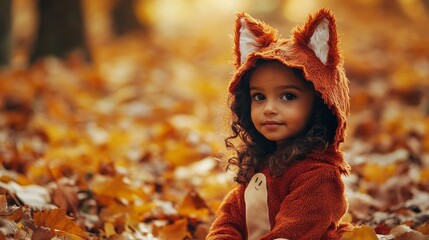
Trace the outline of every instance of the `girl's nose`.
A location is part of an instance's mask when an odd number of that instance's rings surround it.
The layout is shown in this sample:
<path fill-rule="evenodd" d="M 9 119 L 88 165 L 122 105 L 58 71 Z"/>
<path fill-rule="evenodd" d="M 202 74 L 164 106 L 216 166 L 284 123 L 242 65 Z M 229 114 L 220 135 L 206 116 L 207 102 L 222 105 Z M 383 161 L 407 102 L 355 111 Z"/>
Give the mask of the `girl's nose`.
<path fill-rule="evenodd" d="M 272 115 L 277 113 L 276 109 L 275 104 L 273 101 L 267 100 L 265 105 L 264 108 L 264 114 L 267 115 Z"/>

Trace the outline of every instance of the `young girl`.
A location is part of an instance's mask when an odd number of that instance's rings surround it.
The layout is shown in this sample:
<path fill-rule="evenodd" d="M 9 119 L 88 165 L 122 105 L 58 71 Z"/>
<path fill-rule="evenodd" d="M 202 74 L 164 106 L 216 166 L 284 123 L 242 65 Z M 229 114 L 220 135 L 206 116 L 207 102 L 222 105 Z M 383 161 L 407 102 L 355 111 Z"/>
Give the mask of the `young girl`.
<path fill-rule="evenodd" d="M 235 37 L 236 72 L 229 86 L 230 98 L 230 108 L 233 114 L 232 135 L 226 139 L 227 146 L 236 150 L 237 155 L 229 160 L 229 167 L 236 166 L 238 170 L 235 179 L 240 185 L 227 196 L 217 212 L 217 216 L 206 239 L 298 239 L 302 240 L 331 239 L 339 239 L 344 231 L 351 231 L 351 226 L 339 222 L 348 209 L 341 175 L 348 175 L 349 169 L 339 145 L 344 142 L 346 126 L 346 117 L 349 111 L 348 81 L 345 77 L 342 60 L 337 47 L 338 42 L 334 17 L 328 9 L 322 9 L 310 17 L 304 27 L 295 29 L 290 39 L 282 39 L 277 36 L 276 30 L 244 13 L 237 14 Z M 236 148 L 231 141 L 238 138 L 244 143 Z"/>

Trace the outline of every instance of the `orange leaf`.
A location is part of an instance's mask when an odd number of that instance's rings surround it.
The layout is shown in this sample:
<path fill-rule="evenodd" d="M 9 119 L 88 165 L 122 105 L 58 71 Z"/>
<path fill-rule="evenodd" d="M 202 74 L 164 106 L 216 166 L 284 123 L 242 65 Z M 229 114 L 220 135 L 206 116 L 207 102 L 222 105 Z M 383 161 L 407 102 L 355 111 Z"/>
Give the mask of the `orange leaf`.
<path fill-rule="evenodd" d="M 420 181 L 422 182 L 429 181 L 429 167 L 427 167 L 423 169 L 420 174 Z"/>
<path fill-rule="evenodd" d="M 426 223 L 418 227 L 416 230 L 420 232 L 425 235 L 429 235 L 429 222 L 427 223 Z"/>
<path fill-rule="evenodd" d="M 68 236 L 73 235 L 77 236 L 81 238 L 88 239 L 86 233 L 67 216 L 64 209 L 51 209 L 49 210 L 45 210 L 34 212 L 34 222 L 36 226 L 43 227 L 47 227 L 52 230 L 63 232 L 58 235 L 66 235 Z"/>
<path fill-rule="evenodd" d="M 364 225 L 363 226 L 355 228 L 353 231 L 345 233 L 341 238 L 340 240 L 378 240 L 375 230 L 368 226 Z"/>
<path fill-rule="evenodd" d="M 173 143 L 167 145 L 167 150 L 164 156 L 167 162 L 176 167 L 179 166 L 187 165 L 196 161 L 199 160 L 205 156 L 199 152 L 198 151 L 195 146 L 185 142 L 171 142 Z"/>
<path fill-rule="evenodd" d="M 191 217 L 195 217 L 202 218 L 207 217 L 209 213 L 209 209 L 205 201 L 201 198 L 197 192 L 193 191 L 190 191 L 186 196 L 178 208 L 178 212 L 183 215 Z"/>
<path fill-rule="evenodd" d="M 187 220 L 185 219 L 180 219 L 170 225 L 168 225 L 160 229 L 159 233 L 159 237 L 160 239 L 173 240 L 182 240 L 189 236 L 187 228 Z"/>
<path fill-rule="evenodd" d="M 140 191 L 130 184 L 126 178 L 120 175 L 113 177 L 98 175 L 96 175 L 90 186 L 93 192 L 102 200 L 104 204 L 109 204 L 110 200 L 117 199 L 121 200 L 125 199 L 129 201 L 133 201 L 137 198 L 142 198 L 144 194 Z"/>
<path fill-rule="evenodd" d="M 6 196 L 4 195 L 0 195 L 0 213 L 4 213 L 7 212 L 8 205 L 7 203 Z"/>

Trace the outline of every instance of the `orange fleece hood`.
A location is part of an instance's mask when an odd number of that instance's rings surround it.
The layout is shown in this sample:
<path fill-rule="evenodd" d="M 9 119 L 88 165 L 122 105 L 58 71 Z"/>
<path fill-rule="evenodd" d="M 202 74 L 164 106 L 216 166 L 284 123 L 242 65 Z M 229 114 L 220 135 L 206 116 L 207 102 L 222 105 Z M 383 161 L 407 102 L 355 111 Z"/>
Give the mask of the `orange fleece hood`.
<path fill-rule="evenodd" d="M 346 118 L 350 111 L 350 106 L 348 82 L 343 65 L 343 61 L 338 48 L 338 39 L 334 15 L 327 9 L 321 9 L 315 14 L 309 17 L 306 24 L 302 27 L 298 27 L 292 31 L 292 36 L 288 39 L 284 39 L 279 37 L 276 30 L 268 25 L 251 17 L 245 13 L 238 13 L 235 24 L 234 49 L 236 71 L 229 85 L 228 89 L 230 93 L 234 93 L 244 73 L 253 67 L 258 59 L 277 60 L 289 67 L 303 69 L 305 79 L 312 82 L 315 89 L 320 95 L 325 104 L 329 107 L 337 118 L 338 124 L 333 145 L 337 150 L 340 144 L 345 141 L 346 122 Z"/>

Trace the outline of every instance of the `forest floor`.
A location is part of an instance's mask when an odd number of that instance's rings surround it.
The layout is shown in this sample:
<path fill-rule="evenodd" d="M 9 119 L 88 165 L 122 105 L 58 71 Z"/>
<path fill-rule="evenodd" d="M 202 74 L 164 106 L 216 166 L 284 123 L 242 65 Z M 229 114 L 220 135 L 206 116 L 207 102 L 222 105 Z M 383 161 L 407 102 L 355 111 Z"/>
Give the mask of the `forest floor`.
<path fill-rule="evenodd" d="M 226 89 L 232 68 L 228 62 L 232 57 L 230 42 L 209 35 L 192 40 L 195 35 L 166 38 L 147 33 L 126 36 L 92 51 L 94 62 L 89 65 L 76 54 L 63 61 L 52 57 L 43 59 L 31 67 L 2 69 L 0 76 L 0 239 L 165 239 L 204 239 L 216 211 L 223 198 L 234 186 L 232 173 L 223 171 L 228 154 L 222 140 L 229 134 Z M 413 10 L 405 7 L 384 12 L 362 10 L 353 12 L 354 6 L 336 6 L 346 69 L 350 83 L 352 113 L 349 119 L 347 142 L 343 147 L 347 161 L 352 167 L 352 173 L 345 179 L 350 206 L 349 211 L 343 220 L 362 226 L 343 239 L 374 239 L 375 233 L 387 235 L 394 234 L 397 239 L 426 239 L 429 234 L 429 52 L 426 41 L 429 37 L 425 31 L 427 16 L 415 17 L 407 13 Z"/>

